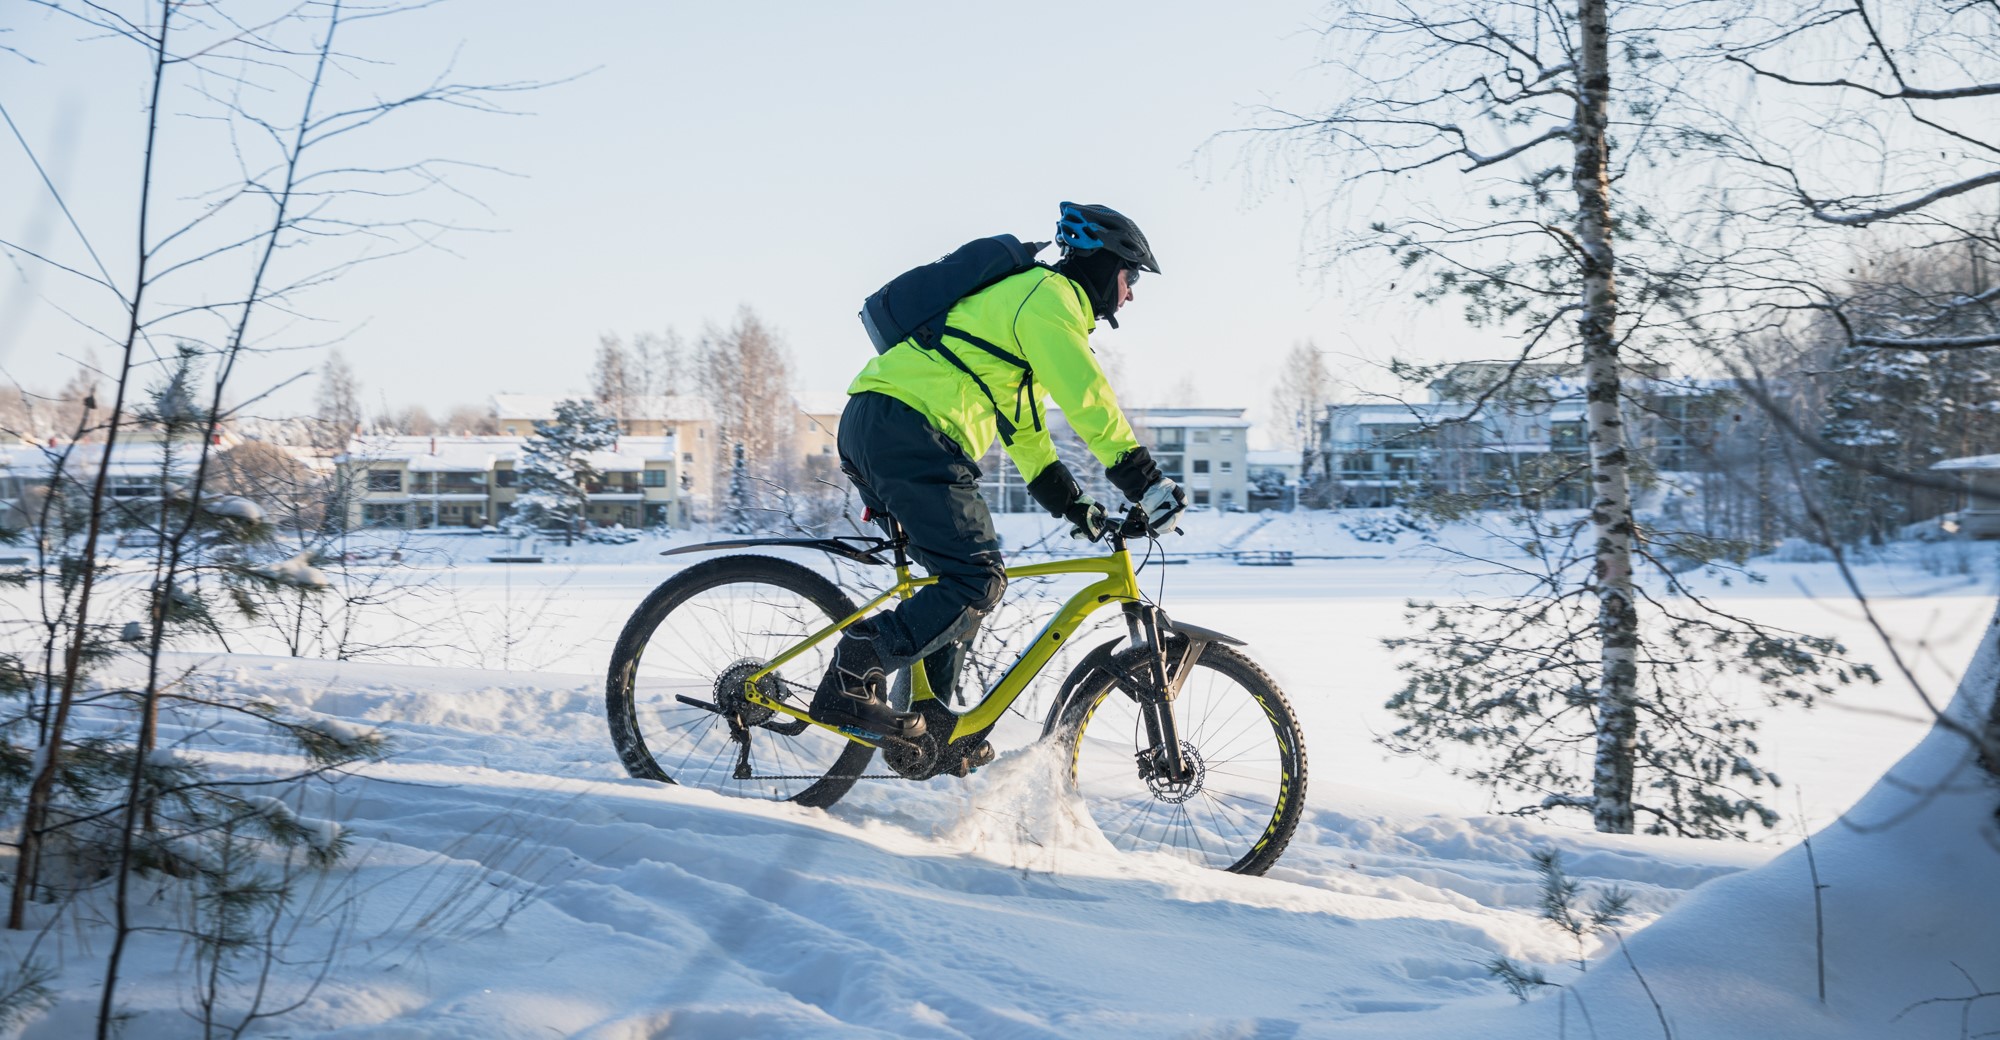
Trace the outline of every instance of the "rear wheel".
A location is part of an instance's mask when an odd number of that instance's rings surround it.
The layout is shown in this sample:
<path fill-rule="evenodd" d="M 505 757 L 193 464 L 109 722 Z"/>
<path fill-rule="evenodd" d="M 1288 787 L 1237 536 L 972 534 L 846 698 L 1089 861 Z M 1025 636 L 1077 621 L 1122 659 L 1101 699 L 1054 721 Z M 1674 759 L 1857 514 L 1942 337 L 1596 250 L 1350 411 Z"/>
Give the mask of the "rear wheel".
<path fill-rule="evenodd" d="M 798 564 L 765 556 L 739 555 L 699 563 L 659 586 L 633 614 L 616 644 L 607 682 L 607 716 L 614 745 L 631 776 L 758 798 L 826 807 L 844 795 L 871 761 L 874 749 L 746 700 L 743 681 L 814 632 L 855 612 L 854 603 L 827 579 Z M 758 682 L 762 695 L 804 710 L 828 667 L 835 638 L 828 638 Z M 739 743 L 732 736 L 731 714 L 741 720 L 749 737 L 751 777 L 738 778 Z"/>
<path fill-rule="evenodd" d="M 1176 784 L 1148 768 L 1150 743 L 1136 696 L 1116 675 L 1149 675 L 1149 654 L 1128 649 L 1084 680 L 1058 715 L 1056 731 L 1070 757 L 1072 782 L 1104 836 L 1120 850 L 1166 853 L 1198 864 L 1253 875 L 1265 873 L 1288 845 L 1300 819 L 1306 782 L 1306 757 L 1287 700 L 1262 669 L 1228 645 L 1206 644 L 1171 706 L 1181 750 L 1194 775 Z M 1168 661 L 1175 660 L 1185 642 L 1169 642 Z"/>

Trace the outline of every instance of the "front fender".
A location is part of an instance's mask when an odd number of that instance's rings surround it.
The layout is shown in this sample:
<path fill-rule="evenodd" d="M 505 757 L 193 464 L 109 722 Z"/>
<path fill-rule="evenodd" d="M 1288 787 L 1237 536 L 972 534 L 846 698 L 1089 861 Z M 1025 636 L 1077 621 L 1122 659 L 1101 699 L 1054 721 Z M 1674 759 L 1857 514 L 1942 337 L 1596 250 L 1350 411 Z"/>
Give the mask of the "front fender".
<path fill-rule="evenodd" d="M 1045 721 L 1043 734 L 1045 738 L 1057 730 L 1073 695 L 1087 677 L 1110 661 L 1124 637 L 1120 636 L 1111 639 L 1095 647 L 1079 661 L 1065 679 L 1052 703 Z"/>

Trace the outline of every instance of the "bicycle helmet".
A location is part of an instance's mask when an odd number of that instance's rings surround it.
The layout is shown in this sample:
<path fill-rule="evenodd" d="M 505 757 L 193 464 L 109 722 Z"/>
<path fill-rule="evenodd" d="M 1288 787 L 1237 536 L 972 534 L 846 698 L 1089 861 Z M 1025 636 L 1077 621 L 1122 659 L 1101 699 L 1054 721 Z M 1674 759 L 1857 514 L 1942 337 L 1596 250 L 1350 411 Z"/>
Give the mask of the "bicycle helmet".
<path fill-rule="evenodd" d="M 1161 273 L 1146 238 L 1133 221 L 1108 206 L 1061 202 L 1061 213 L 1057 230 L 1057 239 L 1067 256 L 1103 249 L 1124 261 L 1125 265 L 1156 274 Z"/>

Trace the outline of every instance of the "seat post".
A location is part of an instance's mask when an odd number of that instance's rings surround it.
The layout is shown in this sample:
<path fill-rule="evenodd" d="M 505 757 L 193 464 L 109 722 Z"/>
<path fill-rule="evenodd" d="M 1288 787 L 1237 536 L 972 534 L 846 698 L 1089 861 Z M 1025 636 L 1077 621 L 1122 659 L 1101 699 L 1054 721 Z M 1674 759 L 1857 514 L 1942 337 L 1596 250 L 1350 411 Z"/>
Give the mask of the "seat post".
<path fill-rule="evenodd" d="M 864 507 L 861 518 L 865 522 L 873 522 L 881 524 L 886 533 L 893 552 L 893 562 L 900 572 L 906 572 L 911 562 L 907 554 L 908 538 L 907 533 L 893 516 L 885 512 L 876 511 L 871 507 Z"/>
<path fill-rule="evenodd" d="M 895 566 L 901 570 L 906 570 L 912 562 L 907 554 L 908 538 L 907 533 L 893 516 L 884 516 L 884 521 L 889 531 Z"/>

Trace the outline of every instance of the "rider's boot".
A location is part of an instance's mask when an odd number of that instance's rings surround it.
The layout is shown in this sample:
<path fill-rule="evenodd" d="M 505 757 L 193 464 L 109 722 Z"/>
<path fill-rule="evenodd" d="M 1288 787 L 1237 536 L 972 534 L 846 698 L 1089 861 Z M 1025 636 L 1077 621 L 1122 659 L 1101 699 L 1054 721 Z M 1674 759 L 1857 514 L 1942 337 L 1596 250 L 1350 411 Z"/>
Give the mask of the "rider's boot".
<path fill-rule="evenodd" d="M 871 641 L 847 635 L 836 645 L 832 663 L 817 689 L 808 711 L 812 718 L 820 723 L 905 739 L 921 736 L 925 731 L 924 718 L 918 714 L 897 712 L 886 698 L 887 678 Z"/>

